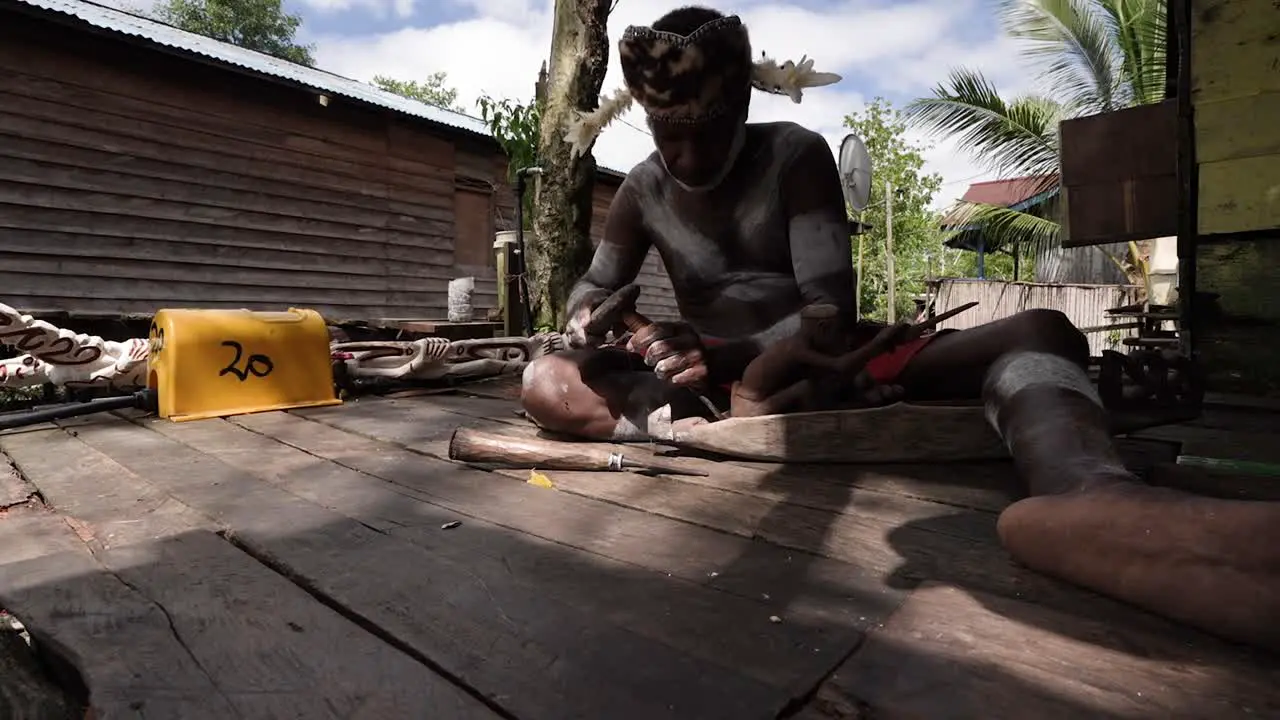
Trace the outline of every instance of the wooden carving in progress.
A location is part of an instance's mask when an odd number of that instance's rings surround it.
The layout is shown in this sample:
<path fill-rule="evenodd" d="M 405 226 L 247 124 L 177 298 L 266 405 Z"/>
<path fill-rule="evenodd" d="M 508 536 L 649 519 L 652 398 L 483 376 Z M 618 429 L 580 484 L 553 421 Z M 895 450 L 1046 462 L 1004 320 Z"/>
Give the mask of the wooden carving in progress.
<path fill-rule="evenodd" d="M 1004 443 L 987 422 L 981 405 L 916 404 L 899 402 L 885 407 L 793 413 L 734 418 L 696 425 L 675 435 L 675 445 L 744 459 L 771 462 L 854 463 L 861 462 L 934 462 L 1000 459 L 1009 457 Z"/>
<path fill-rule="evenodd" d="M 771 347 L 753 361 L 732 391 L 731 417 L 721 421 L 684 426 L 675 434 L 675 444 L 736 457 L 769 462 L 928 462 L 1008 458 L 1004 443 L 987 422 L 982 404 L 919 404 L 896 402 L 886 405 L 858 400 L 867 360 L 917 336 L 941 321 L 977 305 L 970 303 L 914 326 L 888 326 L 870 341 L 855 347 L 834 306 L 814 305 L 803 310 L 801 333 Z"/>

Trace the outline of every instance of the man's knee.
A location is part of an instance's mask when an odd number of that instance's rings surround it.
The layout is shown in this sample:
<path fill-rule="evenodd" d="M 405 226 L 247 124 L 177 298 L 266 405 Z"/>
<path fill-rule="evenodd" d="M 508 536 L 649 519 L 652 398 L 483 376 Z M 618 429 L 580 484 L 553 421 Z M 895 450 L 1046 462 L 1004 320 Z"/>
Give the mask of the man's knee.
<path fill-rule="evenodd" d="M 1017 326 L 1014 335 L 1023 349 L 1056 354 L 1081 364 L 1087 364 L 1090 352 L 1088 340 L 1063 312 L 1054 309 L 1039 308 L 1022 311 L 1008 319 Z"/>

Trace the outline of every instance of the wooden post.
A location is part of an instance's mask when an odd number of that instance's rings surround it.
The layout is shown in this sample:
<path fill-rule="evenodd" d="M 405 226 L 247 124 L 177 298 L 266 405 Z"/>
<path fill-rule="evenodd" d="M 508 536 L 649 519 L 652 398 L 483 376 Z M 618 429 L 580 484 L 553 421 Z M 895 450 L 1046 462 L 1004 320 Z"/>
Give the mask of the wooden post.
<path fill-rule="evenodd" d="M 524 314 L 519 284 L 519 276 L 514 273 L 517 268 L 517 260 L 514 253 L 516 244 L 512 242 L 505 242 L 495 249 L 497 270 L 499 306 L 502 312 L 502 331 L 504 337 L 517 337 L 524 333 L 523 320 Z"/>
<path fill-rule="evenodd" d="M 864 242 L 865 230 L 862 226 L 862 212 L 859 212 L 859 223 L 857 265 L 855 281 L 855 315 L 858 320 L 862 320 L 861 305 L 861 290 L 863 279 L 863 270 Z"/>
<path fill-rule="evenodd" d="M 887 322 L 892 323 L 896 322 L 896 281 L 893 240 L 893 219 L 892 214 L 893 204 L 892 195 L 893 189 L 890 181 L 886 180 L 885 187 L 886 218 L 885 222 L 886 236 L 886 257 L 885 262 L 888 293 Z"/>

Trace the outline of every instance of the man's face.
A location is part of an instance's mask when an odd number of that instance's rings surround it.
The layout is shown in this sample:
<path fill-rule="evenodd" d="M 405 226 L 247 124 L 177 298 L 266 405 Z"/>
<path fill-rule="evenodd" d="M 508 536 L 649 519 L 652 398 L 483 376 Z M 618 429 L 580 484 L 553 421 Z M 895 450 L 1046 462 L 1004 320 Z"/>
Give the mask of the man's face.
<path fill-rule="evenodd" d="M 686 185 L 696 187 L 705 185 L 715 180 L 730 159 L 736 133 L 745 121 L 741 114 L 733 113 L 700 123 L 675 123 L 650 120 L 650 125 L 656 146 L 668 170 L 677 180 Z"/>

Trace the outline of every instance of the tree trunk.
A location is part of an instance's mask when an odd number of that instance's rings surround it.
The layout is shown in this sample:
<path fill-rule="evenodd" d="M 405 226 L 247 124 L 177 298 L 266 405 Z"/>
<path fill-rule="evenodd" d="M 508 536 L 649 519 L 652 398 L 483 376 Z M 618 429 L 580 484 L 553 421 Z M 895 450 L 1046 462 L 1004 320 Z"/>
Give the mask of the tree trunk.
<path fill-rule="evenodd" d="M 609 59 L 607 24 L 610 0 L 556 0 L 547 95 L 541 114 L 539 157 L 543 172 L 537 183 L 534 213 L 534 241 L 527 250 L 531 303 L 536 326 L 559 329 L 564 323 L 565 304 L 574 283 L 585 272 L 591 261 L 592 192 L 597 165 L 591 153 L 570 161 L 570 148 L 563 138 L 576 113 L 596 110 Z"/>

